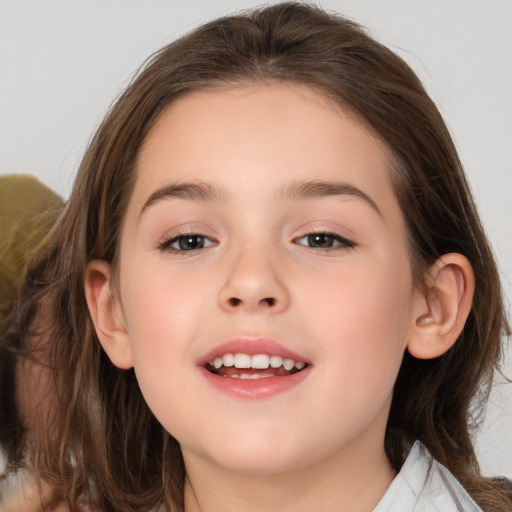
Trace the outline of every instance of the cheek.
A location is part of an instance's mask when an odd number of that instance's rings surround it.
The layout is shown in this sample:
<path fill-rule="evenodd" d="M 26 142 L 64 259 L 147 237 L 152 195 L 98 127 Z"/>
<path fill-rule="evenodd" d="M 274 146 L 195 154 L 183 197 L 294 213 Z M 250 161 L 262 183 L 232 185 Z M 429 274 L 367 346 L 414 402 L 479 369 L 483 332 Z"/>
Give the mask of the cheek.
<path fill-rule="evenodd" d="M 199 276 L 181 272 L 172 272 L 164 263 L 148 264 L 147 262 L 138 265 L 136 261 L 131 267 L 136 268 L 138 272 L 130 272 L 130 268 L 126 268 L 126 276 L 123 281 L 124 286 L 121 292 L 129 335 L 135 340 L 144 340 L 144 344 L 162 344 L 167 347 L 170 340 L 180 335 L 185 327 L 189 328 L 194 325 L 193 319 L 202 308 L 201 304 L 204 299 L 205 287 Z"/>
<path fill-rule="evenodd" d="M 170 431 L 181 430 L 176 425 L 177 418 L 173 412 L 186 406 L 187 397 L 193 395 L 190 367 L 191 361 L 189 349 L 190 342 L 196 335 L 197 320 L 193 318 L 200 309 L 196 283 L 185 282 L 171 278 L 163 268 L 149 266 L 137 272 L 136 279 L 132 279 L 128 267 L 123 284 L 122 295 L 128 335 L 133 357 L 134 368 L 141 391 L 149 407 L 158 420 Z"/>
<path fill-rule="evenodd" d="M 392 387 L 401 362 L 407 341 L 412 316 L 413 298 L 413 288 L 407 265 L 401 265 L 385 259 L 383 263 L 375 262 L 360 269 L 355 266 L 348 267 L 330 279 L 325 279 L 323 287 L 318 287 L 309 301 L 309 312 L 303 311 L 311 320 L 311 331 L 316 331 L 316 337 L 323 340 L 324 348 L 341 378 L 358 386 L 368 387 L 378 391 Z"/>
<path fill-rule="evenodd" d="M 201 297 L 197 282 L 192 282 L 176 275 L 170 275 L 169 271 L 160 265 L 139 265 L 135 262 L 131 268 L 138 268 L 137 272 L 130 272 L 130 267 L 126 267 L 124 276 L 121 276 L 123 287 L 121 291 L 127 330 L 133 356 L 135 371 L 144 393 L 144 386 L 165 386 L 168 390 L 174 386 L 173 377 L 182 371 L 187 354 L 187 345 L 194 336 L 197 323 L 194 319 L 201 307 Z"/>
<path fill-rule="evenodd" d="M 135 370 L 140 387 L 150 407 L 158 418 L 166 425 L 171 425 L 173 420 L 167 420 L 167 411 L 181 406 L 182 398 L 194 393 L 193 384 L 194 373 L 189 370 L 195 366 L 195 358 L 198 354 L 197 345 L 216 332 L 216 316 L 213 311 L 217 302 L 213 272 L 189 272 L 171 267 L 166 260 L 139 261 L 135 256 L 131 261 L 126 261 L 120 277 L 122 286 L 120 290 Z"/>

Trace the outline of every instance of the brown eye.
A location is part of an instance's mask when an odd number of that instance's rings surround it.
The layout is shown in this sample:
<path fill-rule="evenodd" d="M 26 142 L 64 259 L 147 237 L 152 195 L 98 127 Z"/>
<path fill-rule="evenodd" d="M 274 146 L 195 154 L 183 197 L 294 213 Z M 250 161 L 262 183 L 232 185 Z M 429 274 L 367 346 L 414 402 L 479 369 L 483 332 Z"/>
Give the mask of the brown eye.
<path fill-rule="evenodd" d="M 344 248 L 342 247 L 351 248 L 356 244 L 345 238 L 335 234 L 329 233 L 311 233 L 298 239 L 297 240 L 297 244 L 317 249 L 321 249 Z"/>
<path fill-rule="evenodd" d="M 310 247 L 325 248 L 333 247 L 335 241 L 333 236 L 325 234 L 312 234 L 307 236 L 307 242 Z"/>
<path fill-rule="evenodd" d="M 205 245 L 205 240 L 203 236 L 197 235 L 188 235 L 180 237 L 176 240 L 177 248 L 184 251 L 202 249 Z"/>
<path fill-rule="evenodd" d="M 160 245 L 160 249 L 164 250 L 180 252 L 185 251 L 196 251 L 213 245 L 213 241 L 205 236 L 198 234 L 187 234 L 183 235 L 177 236 L 165 241 Z"/>

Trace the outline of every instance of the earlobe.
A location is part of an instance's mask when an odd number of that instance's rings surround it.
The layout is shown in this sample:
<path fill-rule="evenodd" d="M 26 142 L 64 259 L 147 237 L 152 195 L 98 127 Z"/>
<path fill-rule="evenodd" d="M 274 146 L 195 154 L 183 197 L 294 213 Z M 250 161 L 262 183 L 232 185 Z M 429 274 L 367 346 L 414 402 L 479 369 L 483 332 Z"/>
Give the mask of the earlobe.
<path fill-rule="evenodd" d="M 100 260 L 92 260 L 87 264 L 84 283 L 86 298 L 91 317 L 99 340 L 113 364 L 122 369 L 127 369 L 133 367 L 133 362 L 130 344 L 124 318 L 119 300 L 111 291 L 111 267 L 107 262 Z"/>
<path fill-rule="evenodd" d="M 429 359 L 439 357 L 453 346 L 461 332 L 471 309 L 474 287 L 474 275 L 471 264 L 462 254 L 451 253 L 441 257 L 432 267 L 427 278 L 427 289 L 425 293 L 417 292 L 415 302 L 412 330 L 408 339 L 407 348 L 411 355 L 420 359 Z"/>

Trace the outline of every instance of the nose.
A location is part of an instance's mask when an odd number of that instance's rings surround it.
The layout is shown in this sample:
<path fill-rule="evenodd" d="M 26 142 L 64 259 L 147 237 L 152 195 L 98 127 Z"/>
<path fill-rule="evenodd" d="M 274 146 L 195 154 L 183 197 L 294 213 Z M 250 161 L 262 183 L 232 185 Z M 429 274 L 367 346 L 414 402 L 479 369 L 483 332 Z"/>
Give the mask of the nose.
<path fill-rule="evenodd" d="M 221 308 L 229 312 L 241 311 L 250 312 L 264 312 L 268 314 L 281 313 L 289 307 L 290 301 L 289 291 L 282 281 L 283 277 L 279 263 L 267 252 L 262 251 L 254 252 L 250 247 L 243 252 L 241 251 L 227 265 L 226 276 L 219 292 L 219 303 Z"/>

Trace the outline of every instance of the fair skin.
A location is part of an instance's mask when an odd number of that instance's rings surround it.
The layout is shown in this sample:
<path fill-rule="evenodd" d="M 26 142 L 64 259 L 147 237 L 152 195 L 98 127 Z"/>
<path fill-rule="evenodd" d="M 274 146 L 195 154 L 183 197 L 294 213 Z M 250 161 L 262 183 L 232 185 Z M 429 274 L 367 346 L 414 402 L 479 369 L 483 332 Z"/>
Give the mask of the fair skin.
<path fill-rule="evenodd" d="M 430 272 L 427 295 L 413 287 L 405 223 L 390 182 L 388 149 L 357 118 L 303 85 L 259 84 L 195 92 L 176 101 L 162 114 L 139 153 L 136 182 L 123 225 L 117 283 L 109 265 L 97 260 L 89 263 L 85 282 L 88 302 L 100 341 L 114 363 L 121 368 L 134 367 L 143 395 L 158 420 L 180 442 L 187 471 L 185 499 L 186 511 L 372 511 L 395 475 L 384 453 L 384 434 L 396 375 L 405 349 L 420 357 L 438 357 L 455 342 L 471 304 L 472 276 L 470 265 L 461 255 L 445 255 Z M 242 348 L 256 345 L 256 353 L 270 351 L 267 339 L 305 364 L 301 372 L 242 383 L 229 372 L 244 373 L 232 368 L 222 376 L 213 376 L 206 362 L 225 349 L 217 348 L 234 339 Z M 264 382 L 277 382 L 276 387 L 265 387 Z M 263 370 L 245 370 L 260 375 Z"/>

